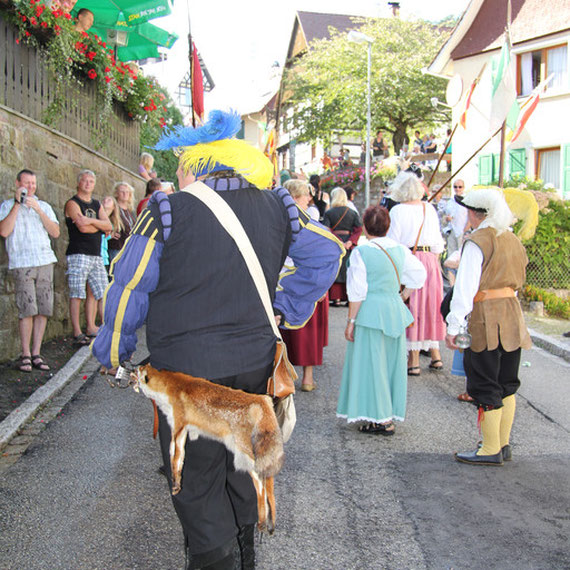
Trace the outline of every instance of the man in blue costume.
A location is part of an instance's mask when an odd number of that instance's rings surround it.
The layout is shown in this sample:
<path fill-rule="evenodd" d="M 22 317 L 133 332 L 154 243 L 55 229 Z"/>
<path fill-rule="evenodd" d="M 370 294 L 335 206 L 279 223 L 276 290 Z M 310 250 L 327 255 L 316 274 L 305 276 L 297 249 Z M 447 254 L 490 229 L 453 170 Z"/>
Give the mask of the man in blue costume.
<path fill-rule="evenodd" d="M 252 393 L 265 393 L 277 343 L 242 254 L 211 211 L 196 197 L 183 191 L 169 195 L 156 191 L 112 267 L 113 280 L 106 294 L 104 323 L 93 345 L 93 353 L 104 366 L 113 368 L 130 357 L 136 348 L 136 330 L 145 323 L 151 364 L 154 368 L 181 372 Z M 274 168 L 261 152 L 242 141 L 233 138 L 242 124 L 238 114 L 213 111 L 205 125 L 196 129 L 180 127 L 162 138 L 156 149 L 176 148 L 179 158 L 178 178 L 182 190 L 198 178 L 219 194 L 240 220 L 260 262 L 272 300 L 276 319 L 283 328 L 299 328 L 310 318 L 316 304 L 335 279 L 344 251 L 342 245 L 328 230 L 302 213 L 285 189 L 261 190 L 270 187 Z M 220 443 L 202 438 L 187 442 L 181 492 L 171 498 L 184 530 L 188 569 L 254 569 L 254 529 L 257 518 L 256 495 L 250 475 L 234 471 L 231 453 Z M 169 478 L 170 429 L 164 416 L 159 413 L 159 427 L 162 452 Z M 297 269 L 278 278 L 287 254 L 294 260 Z"/>

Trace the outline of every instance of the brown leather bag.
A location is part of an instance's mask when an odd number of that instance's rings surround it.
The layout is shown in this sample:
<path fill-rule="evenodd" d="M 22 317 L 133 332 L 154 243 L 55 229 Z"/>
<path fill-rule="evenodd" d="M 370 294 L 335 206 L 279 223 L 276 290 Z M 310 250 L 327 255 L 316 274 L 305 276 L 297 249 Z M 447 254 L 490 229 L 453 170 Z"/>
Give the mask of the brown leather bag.
<path fill-rule="evenodd" d="M 286 346 L 283 340 L 278 339 L 276 343 L 276 350 L 274 360 L 273 372 L 268 380 L 267 389 L 267 394 L 275 398 L 284 398 L 295 392 L 295 388 L 293 380 L 297 378 L 296 372 L 293 366 L 288 359 Z"/>

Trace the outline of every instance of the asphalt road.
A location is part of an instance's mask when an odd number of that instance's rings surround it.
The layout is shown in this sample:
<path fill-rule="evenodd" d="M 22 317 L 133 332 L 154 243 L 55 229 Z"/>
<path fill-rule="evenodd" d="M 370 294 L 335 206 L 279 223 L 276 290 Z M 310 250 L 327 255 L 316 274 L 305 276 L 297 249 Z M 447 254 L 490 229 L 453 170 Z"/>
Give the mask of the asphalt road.
<path fill-rule="evenodd" d="M 459 379 L 448 374 L 427 372 L 428 359 L 422 359 L 422 376 L 410 380 L 407 418 L 392 438 L 361 434 L 334 416 L 345 346 L 342 335 L 347 309 L 331 309 L 330 345 L 325 351 L 325 364 L 316 371 L 317 391 L 296 394 L 298 424 L 292 439 L 286 446 L 287 460 L 277 480 L 278 522 L 274 537 L 264 537 L 258 548 L 258 568 L 263 570 L 330 569 L 570 569 L 569 529 L 570 507 L 570 364 L 537 348 L 524 352 L 518 406 L 513 435 L 513 461 L 501 467 L 474 467 L 454 462 L 452 452 L 473 449 L 478 438 L 475 407 L 455 400 L 463 387 Z M 160 463 L 158 445 L 152 438 L 152 409 L 148 400 L 131 390 L 112 389 L 98 376 L 89 380 L 46 430 L 38 434 L 24 456 L 2 473 L 0 483 L 0 569 L 43 570 L 183 569 L 184 561 L 181 531 L 170 502 L 166 481 L 156 471 Z M 449 369 L 451 353 L 444 351 L 444 361 Z"/>

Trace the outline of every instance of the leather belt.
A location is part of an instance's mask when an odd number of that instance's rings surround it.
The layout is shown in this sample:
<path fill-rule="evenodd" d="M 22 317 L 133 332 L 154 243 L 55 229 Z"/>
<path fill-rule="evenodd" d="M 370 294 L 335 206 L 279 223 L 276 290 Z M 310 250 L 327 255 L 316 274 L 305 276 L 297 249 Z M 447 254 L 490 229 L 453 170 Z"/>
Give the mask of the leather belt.
<path fill-rule="evenodd" d="M 431 250 L 430 246 L 418 246 L 416 248 L 415 247 L 416 251 L 426 252 L 430 252 Z M 412 251 L 414 250 L 414 248 L 412 247 L 408 248 Z"/>
<path fill-rule="evenodd" d="M 505 288 L 482 290 L 478 291 L 474 298 L 473 302 L 475 303 L 483 301 L 492 299 L 505 298 L 511 298 L 516 296 L 514 290 L 510 287 L 503 287 Z"/>

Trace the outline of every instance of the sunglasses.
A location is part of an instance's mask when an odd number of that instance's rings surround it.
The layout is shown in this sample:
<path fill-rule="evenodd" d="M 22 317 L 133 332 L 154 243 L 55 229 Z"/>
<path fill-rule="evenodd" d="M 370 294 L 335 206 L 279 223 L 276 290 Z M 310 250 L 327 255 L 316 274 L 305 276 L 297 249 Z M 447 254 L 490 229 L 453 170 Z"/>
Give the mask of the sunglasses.
<path fill-rule="evenodd" d="M 462 186 L 453 186 L 454 189 L 461 189 L 465 187 Z"/>

